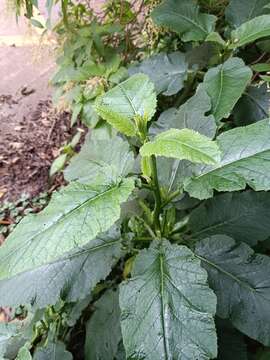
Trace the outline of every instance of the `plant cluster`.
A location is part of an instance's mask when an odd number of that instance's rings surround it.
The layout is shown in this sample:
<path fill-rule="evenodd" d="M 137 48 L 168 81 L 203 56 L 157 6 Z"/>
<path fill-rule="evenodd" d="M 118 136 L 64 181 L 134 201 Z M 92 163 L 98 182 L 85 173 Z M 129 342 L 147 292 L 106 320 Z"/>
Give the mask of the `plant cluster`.
<path fill-rule="evenodd" d="M 139 360 L 187 360 L 220 359 L 266 360 L 270 358 L 270 265 L 269 250 L 270 228 L 270 140 L 268 76 L 270 69 L 270 0 L 200 0 L 165 0 L 156 4 L 146 20 L 158 33 L 150 54 L 132 42 L 135 51 L 126 47 L 125 33 L 132 37 L 133 9 L 127 1 L 108 2 L 106 17 L 78 27 L 65 44 L 60 68 L 54 79 L 54 84 L 61 83 L 60 91 L 72 81 L 71 89 L 65 88 L 65 96 L 71 93 L 74 123 L 79 114 L 91 129 L 79 154 L 72 157 L 64 171 L 67 186 L 54 193 L 47 207 L 38 214 L 31 214 L 23 218 L 0 249 L 0 305 L 16 307 L 23 322 L 4 325 L 0 330 L 0 354 L 5 359 L 34 359 Z M 69 9 L 64 7 L 64 23 L 70 30 Z M 124 20 L 118 24 L 113 20 L 122 12 Z"/>

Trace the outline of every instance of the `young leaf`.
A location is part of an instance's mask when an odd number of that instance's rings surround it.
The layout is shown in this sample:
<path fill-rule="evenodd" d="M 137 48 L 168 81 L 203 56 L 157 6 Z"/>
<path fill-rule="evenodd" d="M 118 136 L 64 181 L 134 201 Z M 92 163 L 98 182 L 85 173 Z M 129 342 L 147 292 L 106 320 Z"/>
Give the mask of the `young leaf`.
<path fill-rule="evenodd" d="M 212 359 L 216 357 L 217 349 L 215 327 L 213 319 L 216 303 L 215 297 L 207 284 L 206 274 L 193 254 L 186 246 L 171 245 L 168 241 L 163 240 L 162 244 L 156 242 L 152 244 L 150 248 L 142 251 L 138 256 L 133 267 L 132 278 L 121 285 L 120 290 L 121 325 L 125 349 L 128 358 L 151 360 L 170 359 Z"/>
<path fill-rule="evenodd" d="M 151 15 L 155 23 L 160 26 L 165 26 L 169 28 L 169 29 L 178 33 L 183 41 L 197 41 L 204 40 L 209 33 L 213 32 L 215 27 L 216 17 L 212 15 L 209 15 L 204 13 L 200 13 L 199 8 L 196 1 L 190 0 L 165 0 L 163 3 L 155 8 Z"/>
<path fill-rule="evenodd" d="M 109 229 L 120 218 L 120 204 L 127 200 L 134 187 L 134 179 L 123 179 L 120 183 L 109 186 L 95 185 L 84 185 L 77 183 L 72 183 L 68 186 L 54 195 L 49 205 L 40 214 L 29 215 L 23 219 L 7 239 L 0 249 L 0 280 L 9 278 L 26 271 L 32 270 L 38 267 L 49 263 L 62 257 L 64 253 L 77 249 L 96 237 L 100 233 Z"/>
<path fill-rule="evenodd" d="M 97 99 L 95 105 L 95 109 L 100 116 L 111 124 L 114 128 L 128 136 L 134 136 L 136 133 L 136 128 L 134 120 L 135 116 L 142 116 L 146 121 L 150 121 L 155 112 L 156 106 L 156 96 L 154 90 L 154 85 L 145 74 L 135 74 L 127 80 L 118 85 Z"/>
<path fill-rule="evenodd" d="M 196 253 L 208 273 L 210 287 L 214 290 L 218 300 L 217 304 L 217 315 L 223 318 L 229 318 L 236 328 L 248 336 L 266 345 L 270 345 L 270 314 L 269 310 L 270 304 L 270 260 L 268 256 L 258 254 L 254 254 L 253 250 L 247 245 L 243 243 L 237 245 L 233 239 L 223 235 L 217 235 L 205 239 L 198 243 L 196 247 Z"/>
<path fill-rule="evenodd" d="M 143 73 L 149 76 L 150 80 L 154 83 L 156 93 L 159 94 L 161 93 L 166 96 L 170 96 L 175 94 L 181 90 L 187 77 L 187 73 L 188 67 L 186 62 L 184 54 L 179 52 L 175 52 L 170 54 L 162 53 L 153 56 L 145 60 L 138 65 L 129 68 L 129 74 Z"/>
<path fill-rule="evenodd" d="M 58 359 L 65 360 L 72 360 L 73 358 L 72 354 L 66 350 L 65 345 L 61 342 L 53 342 L 55 343 L 50 342 L 46 347 L 38 347 L 34 354 L 33 359 L 34 360 L 60 360 Z"/>
<path fill-rule="evenodd" d="M 262 120 L 269 117 L 270 101 L 270 94 L 266 84 L 259 86 L 249 86 L 237 103 L 233 111 L 233 114 L 235 122 L 238 126 L 248 125 L 260 120 Z"/>
<path fill-rule="evenodd" d="M 241 25 L 231 33 L 231 39 L 232 43 L 230 46 L 231 49 L 233 49 L 246 45 L 259 39 L 270 35 L 270 15 L 261 15 L 244 23 Z"/>
<path fill-rule="evenodd" d="M 193 197 L 200 199 L 206 199 L 213 196 L 213 190 L 222 191 L 235 191 L 245 189 L 247 183 L 253 189 L 257 191 L 270 189 L 270 179 L 269 175 L 270 169 L 270 129 L 269 120 L 267 119 L 245 127 L 241 127 L 225 132 L 217 138 L 217 143 L 221 151 L 221 159 L 220 163 L 214 166 L 202 166 L 198 168 L 196 174 L 192 178 L 185 181 L 185 189 Z"/>
<path fill-rule="evenodd" d="M 129 143 L 116 136 L 110 139 L 102 140 L 97 140 L 92 138 L 92 134 L 89 134 L 86 139 L 78 155 L 74 156 L 71 160 L 70 164 L 64 171 L 65 178 L 69 181 L 77 181 L 86 184 L 90 182 L 98 182 L 103 184 L 108 183 L 112 183 L 113 179 L 117 180 L 117 178 L 126 176 L 132 170 L 134 163 L 134 156 L 129 147 Z"/>
<path fill-rule="evenodd" d="M 235 28 L 248 21 L 252 19 L 261 15 L 269 13 L 270 11 L 265 5 L 269 5 L 269 0 L 231 0 L 227 8 L 225 13 L 226 19 L 231 26 Z"/>
<path fill-rule="evenodd" d="M 171 129 L 156 136 L 154 140 L 143 145 L 140 150 L 141 156 L 149 156 L 153 154 L 161 156 L 170 157 L 180 159 L 186 159 L 192 162 L 197 163 L 214 164 L 218 162 L 220 158 L 220 153 L 217 144 L 206 137 L 190 129 L 184 129 L 180 130 L 176 129 Z"/>
<path fill-rule="evenodd" d="M 217 122 L 224 118 L 228 118 L 232 109 L 244 91 L 252 76 L 252 72 L 250 68 L 246 66 L 241 58 L 231 58 L 222 64 L 210 69 L 205 75 L 204 80 L 200 87 L 203 87 L 211 98 L 212 106 L 212 112 Z"/>
<path fill-rule="evenodd" d="M 23 346 L 19 351 L 17 356 L 15 360 L 32 360 L 32 358 L 31 354 L 29 350 L 26 346 Z"/>
<path fill-rule="evenodd" d="M 170 128 L 181 129 L 187 128 L 192 129 L 207 137 L 212 138 L 215 136 L 216 130 L 215 118 L 211 115 L 207 115 L 205 114 L 211 110 L 211 100 L 204 89 L 202 88 L 197 91 L 195 95 L 185 102 L 179 109 L 173 108 L 164 111 L 160 116 L 158 120 L 152 124 L 149 131 L 151 135 L 155 135 Z"/>
<path fill-rule="evenodd" d="M 0 306 L 16 306 L 30 304 L 36 308 L 42 308 L 48 305 L 53 305 L 61 298 L 68 302 L 76 302 L 86 297 L 94 288 L 98 282 L 105 279 L 109 274 L 112 268 L 121 256 L 121 250 L 120 231 L 114 227 L 106 233 L 100 235 L 83 247 L 75 250 L 58 259 L 47 264 L 17 275 L 9 279 L 0 281 Z"/>
<path fill-rule="evenodd" d="M 191 212 L 189 222 L 189 227 L 192 233 L 191 237 L 200 239 L 217 234 L 225 234 L 234 238 L 238 241 L 242 241 L 251 245 L 256 245 L 258 241 L 266 240 L 270 235 L 270 193 L 247 191 L 240 193 L 228 193 L 219 195 L 205 202 Z"/>
<path fill-rule="evenodd" d="M 122 338 L 120 323 L 119 293 L 119 291 L 108 290 L 94 305 L 94 313 L 86 324 L 85 356 L 85 360 L 97 360 L 99 359 L 114 360 L 118 350 L 118 348 Z"/>

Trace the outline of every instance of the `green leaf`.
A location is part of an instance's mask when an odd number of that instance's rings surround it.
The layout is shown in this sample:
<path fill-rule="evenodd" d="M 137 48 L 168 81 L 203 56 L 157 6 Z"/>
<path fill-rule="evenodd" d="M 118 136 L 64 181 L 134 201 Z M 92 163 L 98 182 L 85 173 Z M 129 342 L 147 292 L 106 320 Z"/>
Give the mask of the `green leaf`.
<path fill-rule="evenodd" d="M 70 165 L 64 170 L 65 179 L 69 181 L 77 181 L 86 184 L 96 182 L 103 184 L 110 184 L 115 179 L 122 178 L 132 171 L 134 164 L 134 156 L 127 142 L 116 136 L 110 139 L 98 140 L 93 139 L 90 133 L 86 139 L 78 155 L 74 156 L 71 160 Z"/>
<path fill-rule="evenodd" d="M 217 122 L 224 118 L 228 118 L 232 109 L 244 91 L 252 76 L 252 72 L 249 67 L 245 66 L 244 62 L 239 58 L 230 58 L 224 63 L 214 68 L 211 68 L 205 75 L 204 80 L 200 87 L 203 87 L 211 98 L 212 106 L 212 112 Z"/>
<path fill-rule="evenodd" d="M 232 43 L 230 46 L 231 49 L 233 49 L 246 45 L 259 39 L 270 35 L 270 15 L 262 15 L 246 22 L 241 25 L 231 33 L 231 39 Z"/>
<path fill-rule="evenodd" d="M 177 109 L 173 108 L 166 110 L 161 114 L 158 120 L 152 124 L 149 131 L 151 135 L 155 135 L 170 128 L 181 129 L 187 128 L 192 129 L 207 137 L 212 138 L 215 136 L 216 130 L 215 118 L 211 115 L 206 115 L 211 109 L 211 100 L 204 89 L 200 88 L 194 96 L 193 96 Z"/>
<path fill-rule="evenodd" d="M 55 343 L 50 343 L 45 347 L 41 347 L 36 350 L 33 357 L 33 360 L 72 360 L 73 358 L 72 354 L 66 350 L 65 345 L 61 342 L 57 342 Z"/>
<path fill-rule="evenodd" d="M 24 347 L 22 347 L 19 351 L 17 356 L 15 360 L 32 360 L 32 358 L 31 354 L 29 350 L 25 345 Z"/>
<path fill-rule="evenodd" d="M 181 41 L 197 41 L 204 40 L 208 34 L 214 31 L 215 24 L 216 20 L 215 16 L 206 14 L 204 13 L 200 13 L 199 8 L 196 1 L 190 0 L 165 0 L 162 4 L 156 7 L 152 13 L 152 17 L 154 21 L 157 25 L 167 27 L 171 30 L 177 32 L 181 37 Z"/>
<path fill-rule="evenodd" d="M 234 28 L 238 27 L 242 24 L 256 17 L 270 12 L 265 6 L 269 4 L 269 0 L 231 0 L 227 8 L 225 13 L 227 22 Z"/>
<path fill-rule="evenodd" d="M 163 239 L 162 243 L 154 242 L 149 249 L 142 250 L 135 260 L 132 273 L 132 278 L 120 285 L 121 329 L 122 327 L 123 340 L 128 359 L 158 360 L 163 359 L 211 359 L 216 357 L 217 350 L 215 328 L 213 317 L 216 305 L 215 297 L 207 284 L 207 277 L 199 262 L 191 251 L 185 246 L 173 245 Z"/>
<path fill-rule="evenodd" d="M 220 46 L 215 43 L 205 42 L 197 46 L 186 52 L 186 59 L 188 63 L 190 68 L 200 69 L 204 69 L 206 67 L 210 67 L 220 62 L 220 58 L 219 56 L 220 50 Z"/>
<path fill-rule="evenodd" d="M 217 360 L 230 360 L 234 359 L 241 360 L 248 360 L 247 347 L 244 340 L 244 336 L 230 325 L 228 322 L 220 319 L 218 319 L 217 323 L 218 345 L 218 356 Z"/>
<path fill-rule="evenodd" d="M 134 136 L 136 133 L 136 128 L 134 118 L 138 117 L 143 117 L 148 121 L 151 119 L 155 112 L 156 106 L 156 96 L 154 90 L 154 85 L 145 74 L 136 74 L 112 89 L 96 100 L 95 107 L 97 113 L 119 131 L 128 136 Z"/>
<path fill-rule="evenodd" d="M 127 200 L 134 187 L 134 179 L 124 179 L 118 183 L 105 186 L 101 185 L 84 185 L 77 183 L 72 183 L 59 192 L 54 194 L 50 203 L 43 211 L 38 214 L 33 214 L 29 215 L 23 219 L 7 239 L 0 249 L 0 280 L 10 278 L 25 271 L 31 270 L 59 259 L 65 253 L 84 245 L 94 238 L 100 233 L 108 230 L 120 217 L 120 204 Z"/>
<path fill-rule="evenodd" d="M 234 240 L 224 235 L 217 235 L 203 240 L 196 247 L 196 253 L 208 273 L 210 287 L 214 290 L 218 300 L 217 304 L 217 315 L 223 318 L 229 318 L 236 328 L 248 336 L 266 345 L 270 345 L 270 260 L 268 256 L 258 254 L 254 254 L 253 250 L 247 245 L 243 243 L 237 245 Z"/>
<path fill-rule="evenodd" d="M 270 193 L 249 191 L 240 193 L 228 193 L 219 195 L 203 203 L 190 213 L 189 227 L 192 233 L 191 236 L 194 238 L 202 239 L 208 236 L 219 234 L 225 234 L 234 238 L 238 241 L 242 241 L 251 245 L 256 245 L 258 241 L 266 240 L 270 235 Z"/>
<path fill-rule="evenodd" d="M 140 150 L 141 156 L 149 156 L 154 154 L 160 156 L 171 157 L 179 159 L 186 159 L 196 163 L 200 163 L 213 164 L 219 162 L 220 154 L 218 147 L 214 141 L 212 141 L 207 137 L 189 129 L 171 129 L 156 136 L 154 141 L 146 143 Z"/>
<path fill-rule="evenodd" d="M 8 323 L 4 323 L 0 322 L 0 359 L 4 358 L 5 355 L 8 348 L 12 343 L 13 338 L 17 335 L 18 331 L 18 327 L 14 324 Z"/>
<path fill-rule="evenodd" d="M 27 304 L 31 304 L 37 308 L 42 308 L 48 305 L 53 305 L 61 298 L 68 302 L 76 302 L 86 297 L 94 288 L 98 282 L 105 279 L 109 274 L 112 268 L 121 256 L 121 249 L 120 232 L 115 226 L 106 233 L 98 236 L 83 247 L 75 250 L 58 259 L 47 264 L 17 275 L 9 279 L 0 281 L 0 305 L 5 306 L 17 306 Z"/>
<path fill-rule="evenodd" d="M 175 94 L 179 92 L 184 86 L 184 82 L 187 77 L 187 71 L 188 69 L 184 54 L 179 52 L 175 52 L 170 54 L 162 53 L 153 56 L 145 60 L 138 65 L 129 68 L 129 74 L 132 75 L 138 73 L 143 73 L 149 76 L 150 80 L 154 83 L 156 93 L 159 94 L 161 93 L 166 96 L 170 96 Z"/>
<path fill-rule="evenodd" d="M 67 154 L 60 154 L 53 162 L 50 168 L 50 172 L 49 173 L 50 177 L 51 177 L 63 169 L 67 160 Z"/>
<path fill-rule="evenodd" d="M 266 72 L 270 71 L 270 63 L 258 63 L 250 66 L 254 71 L 259 72 Z"/>
<path fill-rule="evenodd" d="M 120 325 L 119 291 L 108 290 L 93 306 L 95 310 L 89 321 L 86 324 L 85 356 L 85 360 L 100 360 L 98 359 L 114 360 L 118 350 L 122 337 Z"/>
<path fill-rule="evenodd" d="M 221 159 L 220 163 L 214 166 L 203 166 L 197 167 L 193 177 L 185 181 L 185 189 L 193 197 L 200 199 L 206 199 L 213 196 L 213 190 L 222 191 L 235 191 L 245 189 L 247 183 L 253 189 L 257 191 L 264 190 L 270 190 L 270 144 L 269 140 L 270 136 L 270 131 L 269 118 L 245 127 L 241 127 L 225 132 L 217 138 L 217 143 L 221 151 Z"/>
<path fill-rule="evenodd" d="M 206 38 L 205 41 L 210 42 L 218 43 L 220 45 L 224 47 L 226 44 L 226 43 L 219 33 L 215 32 L 211 32 Z"/>
<path fill-rule="evenodd" d="M 72 127 L 76 122 L 83 108 L 83 104 L 81 103 L 77 103 L 77 105 L 76 103 L 72 109 L 71 126 Z"/>
<path fill-rule="evenodd" d="M 246 91 L 239 100 L 234 109 L 233 112 L 235 123 L 239 126 L 248 125 L 258 121 L 269 117 L 270 101 L 270 94 L 266 84 L 259 86 L 249 86 Z"/>

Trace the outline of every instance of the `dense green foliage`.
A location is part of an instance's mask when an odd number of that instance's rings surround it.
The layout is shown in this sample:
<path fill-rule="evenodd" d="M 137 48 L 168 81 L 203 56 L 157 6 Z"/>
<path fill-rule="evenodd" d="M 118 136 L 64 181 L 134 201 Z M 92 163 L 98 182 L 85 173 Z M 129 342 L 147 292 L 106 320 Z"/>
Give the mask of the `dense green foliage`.
<path fill-rule="evenodd" d="M 63 53 L 59 60 L 59 67 L 52 81 L 56 88 L 56 98 L 72 110 L 72 125 L 80 120 L 91 129 L 80 152 L 71 158 L 72 152 L 61 162 L 60 170 L 68 160 L 64 175 L 69 184 L 53 195 L 48 206 L 38 214 L 31 214 L 22 219 L 0 249 L 0 305 L 14 307 L 14 316 L 24 321 L 0 326 L 0 358 L 23 360 L 33 359 L 140 360 L 198 360 L 217 359 L 264 360 L 270 358 L 270 221 L 270 137 L 268 84 L 270 67 L 270 0 L 181 0 L 147 1 L 131 3 L 127 1 L 107 1 L 102 15 L 96 16 L 92 10 L 62 0 L 63 19 L 55 28 L 63 42 Z M 27 12 L 31 19 L 31 2 Z"/>

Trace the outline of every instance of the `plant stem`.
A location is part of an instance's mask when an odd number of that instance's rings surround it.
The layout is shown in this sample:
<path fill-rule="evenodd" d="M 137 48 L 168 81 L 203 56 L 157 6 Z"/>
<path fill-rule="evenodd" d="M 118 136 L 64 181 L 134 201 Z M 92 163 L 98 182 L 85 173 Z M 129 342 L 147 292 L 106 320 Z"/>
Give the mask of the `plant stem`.
<path fill-rule="evenodd" d="M 161 203 L 162 205 L 161 199 L 159 183 L 158 179 L 156 162 L 156 158 L 153 154 L 150 158 L 151 170 L 152 175 L 153 187 L 155 201 L 155 205 L 153 217 L 154 224 L 156 231 L 158 231 L 161 236 L 161 226 L 159 216 L 160 216 L 161 208 Z"/>

